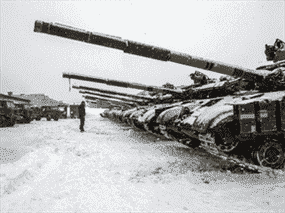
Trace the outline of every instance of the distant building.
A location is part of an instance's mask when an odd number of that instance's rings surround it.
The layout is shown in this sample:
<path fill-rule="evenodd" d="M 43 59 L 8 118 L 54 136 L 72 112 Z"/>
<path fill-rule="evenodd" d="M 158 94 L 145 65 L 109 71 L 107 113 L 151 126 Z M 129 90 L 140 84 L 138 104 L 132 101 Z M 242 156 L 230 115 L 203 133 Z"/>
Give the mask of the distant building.
<path fill-rule="evenodd" d="M 13 94 L 14 93 L 9 92 L 8 95 L 2 94 L 0 92 L 0 100 L 5 100 L 12 101 L 16 104 L 29 104 L 31 101 L 28 99 L 18 97 L 14 97 Z"/>
<path fill-rule="evenodd" d="M 55 100 L 50 98 L 44 94 L 25 94 L 15 95 L 11 92 L 8 92 L 9 95 L 14 97 L 27 99 L 30 100 L 30 104 L 37 107 L 46 106 L 57 106 L 59 105 L 59 101 Z"/>

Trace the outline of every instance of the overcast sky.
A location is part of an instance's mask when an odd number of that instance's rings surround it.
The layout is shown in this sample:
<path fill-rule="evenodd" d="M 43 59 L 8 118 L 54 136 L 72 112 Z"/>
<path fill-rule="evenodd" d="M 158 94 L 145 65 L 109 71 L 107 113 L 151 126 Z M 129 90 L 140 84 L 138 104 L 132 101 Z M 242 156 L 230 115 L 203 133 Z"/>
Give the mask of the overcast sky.
<path fill-rule="evenodd" d="M 1 78 L 0 85 L 1 93 L 12 91 L 16 94 L 44 93 L 54 99 L 68 101 L 76 101 L 81 100 L 81 95 L 74 88 L 70 93 L 68 79 L 62 78 L 62 72 L 75 72 L 83 74 L 159 86 L 167 82 L 177 85 L 185 85 L 193 83 L 188 75 L 198 69 L 169 62 L 163 62 L 126 54 L 120 51 L 57 37 L 33 32 L 35 20 L 61 23 L 92 31 L 99 32 L 122 37 L 122 38 L 159 46 L 173 50 L 253 69 L 263 64 L 267 64 L 264 49 L 265 44 L 273 44 L 277 38 L 285 41 L 285 6 L 284 1 L 170 1 L 163 0 L 159 1 L 134 0 L 130 1 L 41 1 L 26 2 L 1 0 Z M 71 81 L 77 85 L 84 85 L 133 93 L 140 92 L 135 90 L 112 87 L 106 85 L 73 80 Z M 205 71 L 203 72 L 211 77 L 219 77 L 220 75 Z"/>

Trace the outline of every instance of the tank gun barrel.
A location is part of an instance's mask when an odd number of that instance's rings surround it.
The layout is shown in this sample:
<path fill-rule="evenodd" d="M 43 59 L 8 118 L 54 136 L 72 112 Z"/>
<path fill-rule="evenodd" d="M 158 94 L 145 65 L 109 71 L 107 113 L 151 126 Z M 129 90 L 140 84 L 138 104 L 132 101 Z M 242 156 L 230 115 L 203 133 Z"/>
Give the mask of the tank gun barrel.
<path fill-rule="evenodd" d="M 128 102 L 120 100 L 113 99 L 109 98 L 98 97 L 94 96 L 90 97 L 92 96 L 84 96 L 83 94 L 83 96 L 86 100 L 90 101 L 94 100 L 92 101 L 100 100 L 110 102 L 117 104 L 121 104 L 119 105 L 124 104 L 134 106 L 136 106 L 136 104 L 132 102 Z"/>
<path fill-rule="evenodd" d="M 126 104 L 125 104 L 121 102 L 114 103 L 111 101 L 106 101 L 109 105 L 110 106 L 114 107 L 117 106 L 131 106 Z M 88 101 L 90 100 L 86 101 L 89 103 L 96 104 L 98 103 L 95 101 Z"/>
<path fill-rule="evenodd" d="M 88 31 L 76 28 L 69 26 L 56 23 L 49 23 L 41 21 L 35 21 L 34 32 L 38 32 L 62 37 L 79 41 L 102 46 L 116 49 L 121 50 L 125 53 L 141 56 L 163 61 L 169 61 L 180 64 L 194 67 L 236 77 L 240 77 L 247 80 L 254 81 L 262 81 L 266 76 L 270 74 L 270 71 L 264 70 L 260 70 L 258 71 L 224 63 L 206 59 L 199 57 L 194 56 L 183 53 L 177 52 L 162 48 L 150 45 L 123 39 L 119 37 L 93 32 Z M 138 89 L 142 89 L 141 87 Z"/>
<path fill-rule="evenodd" d="M 63 73 L 63 78 L 68 78 L 72 79 L 88 81 L 97 83 L 101 83 L 113 86 L 129 88 L 142 90 L 153 91 L 161 92 L 165 92 L 173 94 L 182 94 L 182 92 L 181 90 L 177 90 L 160 87 L 155 86 L 151 86 L 142 84 L 115 80 L 102 78 L 98 77 L 90 76 L 74 73 Z"/>
<path fill-rule="evenodd" d="M 86 90 L 98 92 L 105 93 L 109 94 L 118 95 L 134 98 L 143 99 L 151 101 L 154 99 L 152 97 L 148 97 L 139 95 L 136 95 L 124 93 L 108 90 L 106 90 L 95 88 L 87 87 L 83 86 L 73 86 L 71 87 L 77 89 L 82 90 Z"/>
<path fill-rule="evenodd" d="M 115 96 L 99 93 L 93 92 L 83 91 L 79 91 L 79 93 L 92 95 L 104 97 L 109 98 L 113 98 L 118 99 L 124 101 L 128 101 L 137 103 L 142 104 L 147 104 L 148 102 L 144 100 L 140 99 L 140 100 L 131 99 L 122 97 Z"/>
<path fill-rule="evenodd" d="M 133 107 L 133 105 L 130 105 L 130 104 L 118 101 L 106 100 L 108 99 L 102 101 L 106 101 L 110 106 L 122 106 Z M 97 103 L 96 101 L 92 101 L 88 100 L 87 102 L 94 104 L 98 104 Z M 103 99 L 99 99 L 97 100 L 101 100 Z"/>

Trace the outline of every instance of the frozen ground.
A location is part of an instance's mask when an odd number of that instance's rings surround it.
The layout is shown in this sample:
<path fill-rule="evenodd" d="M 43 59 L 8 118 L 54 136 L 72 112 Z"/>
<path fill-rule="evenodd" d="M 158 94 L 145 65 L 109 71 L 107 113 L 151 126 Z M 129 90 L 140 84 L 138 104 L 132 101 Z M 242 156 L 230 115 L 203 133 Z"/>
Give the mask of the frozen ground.
<path fill-rule="evenodd" d="M 87 109 L 85 133 L 79 133 L 79 120 L 70 119 L 57 121 L 34 121 L 30 124 L 18 125 L 12 128 L 1 128 L 1 170 L 0 174 L 1 186 L 1 212 L 135 212 L 198 212 L 284 212 L 285 206 L 285 190 L 284 175 L 248 174 L 233 174 L 229 172 L 223 172 L 219 170 L 220 165 L 218 160 L 199 149 L 193 150 L 174 142 L 156 140 L 154 136 L 141 132 L 134 131 L 129 128 L 100 117 L 98 109 Z"/>

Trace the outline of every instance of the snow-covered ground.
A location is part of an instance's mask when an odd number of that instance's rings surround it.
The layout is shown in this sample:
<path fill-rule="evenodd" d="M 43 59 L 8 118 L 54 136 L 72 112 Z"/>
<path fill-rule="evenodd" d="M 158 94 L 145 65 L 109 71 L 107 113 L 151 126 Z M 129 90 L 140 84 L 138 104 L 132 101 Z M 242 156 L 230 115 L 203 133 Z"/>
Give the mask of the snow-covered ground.
<path fill-rule="evenodd" d="M 1 212 L 120 212 L 124 211 L 151 212 L 195 212 L 199 211 L 208 212 L 284 212 L 285 206 L 285 184 L 283 175 L 249 174 L 235 174 L 220 171 L 220 161 L 200 149 L 194 150 L 174 142 L 158 140 L 153 136 L 143 132 L 134 131 L 128 127 L 113 122 L 98 115 L 105 109 L 98 109 L 86 108 L 87 114 L 85 128 L 86 132 L 79 133 L 79 119 L 62 119 L 57 122 L 34 121 L 30 124 L 20 125 L 13 128 L 0 128 L 2 148 L 5 142 L 11 141 L 1 153 L 1 158 L 10 158 L 1 167 L 0 177 L 1 185 Z M 17 148 L 25 150 L 18 160 L 12 159 L 10 150 Z"/>

